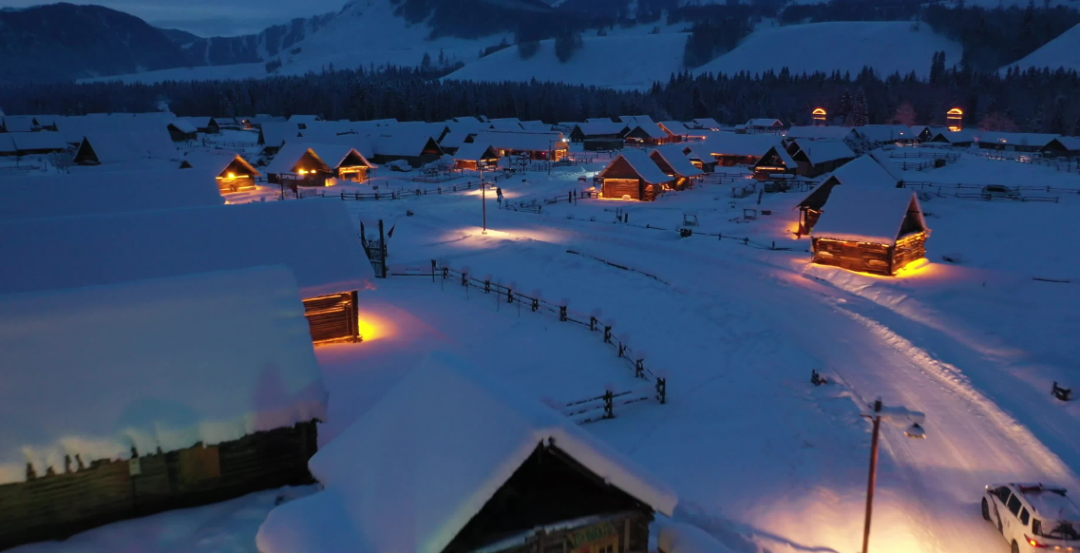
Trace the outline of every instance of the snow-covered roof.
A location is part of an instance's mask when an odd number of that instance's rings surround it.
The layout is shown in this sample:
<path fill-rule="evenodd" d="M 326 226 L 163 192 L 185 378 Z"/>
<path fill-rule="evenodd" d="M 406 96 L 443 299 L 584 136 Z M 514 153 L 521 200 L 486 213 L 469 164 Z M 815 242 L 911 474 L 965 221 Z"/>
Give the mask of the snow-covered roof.
<path fill-rule="evenodd" d="M 14 154 L 18 151 L 14 141 L 11 136 L 12 133 L 0 133 L 0 153 L 5 154 Z"/>
<path fill-rule="evenodd" d="M 329 162 L 325 160 L 317 153 L 313 150 L 312 145 L 299 139 L 285 143 L 274 157 L 272 161 L 266 166 L 264 172 L 269 175 L 274 175 L 295 172 L 297 166 L 303 159 L 309 153 L 329 166 Z"/>
<path fill-rule="evenodd" d="M 465 143 L 457 150 L 453 156 L 454 159 L 458 160 L 477 161 L 481 160 L 489 148 L 493 148 L 489 143 L 475 141 L 471 143 Z"/>
<path fill-rule="evenodd" d="M 711 154 L 716 154 L 734 156 L 762 156 L 772 147 L 781 145 L 780 139 L 774 135 L 751 135 L 722 132 L 712 133 L 701 143 L 701 147 L 707 150 Z"/>
<path fill-rule="evenodd" d="M 0 186 L 4 199 L 0 204 L 0 221 L 83 215 L 117 213 L 161 209 L 215 206 L 225 204 L 215 179 L 216 174 L 204 169 L 181 170 L 174 169 L 162 171 L 105 172 L 36 176 L 0 177 Z"/>
<path fill-rule="evenodd" d="M 346 144 L 341 144 L 316 142 L 311 142 L 306 144 L 312 151 L 332 168 L 337 169 L 343 164 L 350 154 L 354 154 L 363 160 L 363 164 L 369 167 L 375 167 L 363 154 L 354 148 Z"/>
<path fill-rule="evenodd" d="M 374 154 L 374 150 L 372 146 L 372 139 L 370 135 L 349 133 L 341 134 L 320 134 L 313 138 L 308 138 L 308 134 L 304 130 L 304 137 L 290 139 L 285 142 L 297 142 L 301 141 L 313 143 L 326 144 L 338 144 L 348 146 L 355 149 L 366 159 L 370 159 Z"/>
<path fill-rule="evenodd" d="M 374 153 L 378 155 L 393 156 L 406 156 L 411 157 L 420 156 L 430 143 L 434 143 L 438 147 L 437 141 L 423 128 L 411 129 L 397 127 L 387 128 L 383 134 L 370 136 Z"/>
<path fill-rule="evenodd" d="M 552 130 L 552 125 L 547 124 L 540 120 L 534 120 L 530 121 L 522 121 L 520 124 L 523 129 L 528 132 L 548 132 Z"/>
<path fill-rule="evenodd" d="M 769 152 L 775 153 L 784 164 L 787 169 L 796 169 L 797 164 L 791 156 L 781 144 L 776 144 L 769 149 L 762 157 L 762 161 L 758 161 L 760 165 L 764 159 L 769 156 Z"/>
<path fill-rule="evenodd" d="M 369 288 L 375 276 L 343 202 L 306 202 L 271 202 L 196 208 L 132 212 L 90 216 L 0 222 L 0 259 L 18 259 L 19 264 L 0 263 L 0 289 L 7 293 L 77 287 L 267 265 L 285 265 L 293 270 L 305 298 Z M 176 171 L 190 174 L 194 169 Z"/>
<path fill-rule="evenodd" d="M 286 120 L 290 123 L 299 124 L 305 124 L 317 122 L 320 120 L 319 116 L 315 115 L 293 114 Z"/>
<path fill-rule="evenodd" d="M 713 118 L 698 118 L 691 121 L 691 126 L 697 129 L 712 130 L 718 130 L 723 126 Z"/>
<path fill-rule="evenodd" d="M 186 118 L 180 118 L 169 123 L 168 126 L 173 128 L 182 133 L 189 134 L 198 132 L 198 127 L 194 122 Z"/>
<path fill-rule="evenodd" d="M 649 115 L 624 115 L 618 117 L 618 120 L 627 124 L 632 127 L 638 125 L 653 123 L 655 123 Z"/>
<path fill-rule="evenodd" d="M 474 143 L 486 143 L 500 150 L 533 151 L 548 151 L 556 149 L 565 149 L 566 145 L 562 143 L 563 137 L 562 133 L 558 132 L 529 133 L 523 132 L 502 132 L 490 131 L 478 134 L 474 139 Z"/>
<path fill-rule="evenodd" d="M 97 460 L 130 458 L 132 448 L 142 455 L 231 441 L 253 433 L 327 417 L 327 399 L 295 278 L 287 268 L 279 266 L 83 288 L 0 296 L 0 348 L 4 353 L 4 385 L 0 387 L 0 419 L 5 423 L 0 438 L 0 484 L 26 481 L 28 462 L 39 477 L 49 469 L 62 475 L 68 455 L 74 471 L 76 454 L 85 467 Z"/>
<path fill-rule="evenodd" d="M 29 132 L 33 131 L 34 125 L 34 118 L 31 116 L 5 116 L 1 122 L 0 120 L 1 125 L 8 133 L 25 132 Z"/>
<path fill-rule="evenodd" d="M 465 140 L 467 139 L 470 133 L 466 131 L 453 130 L 445 135 L 440 142 L 440 146 L 444 148 L 459 148 L 466 144 Z"/>
<path fill-rule="evenodd" d="M 493 119 L 489 121 L 489 128 L 500 131 L 515 131 L 520 132 L 524 130 L 520 121 L 516 118 L 504 118 L 500 119 Z"/>
<path fill-rule="evenodd" d="M 901 140 L 912 140 L 918 137 L 918 133 L 911 128 L 905 125 L 866 125 L 853 128 L 858 135 L 871 142 L 882 143 L 893 142 Z"/>
<path fill-rule="evenodd" d="M 619 122 L 615 122 L 608 120 L 596 121 L 576 124 L 576 128 L 580 129 L 581 133 L 585 136 L 622 135 L 625 131 L 629 131 L 629 127 L 625 123 Z"/>
<path fill-rule="evenodd" d="M 179 118 L 182 120 L 186 120 L 191 123 L 197 128 L 209 128 L 213 119 L 212 117 L 208 116 L 192 116 L 194 117 Z"/>
<path fill-rule="evenodd" d="M 663 121 L 659 122 L 660 127 L 673 135 L 678 136 L 687 136 L 693 134 L 682 122 L 671 120 L 669 121 Z"/>
<path fill-rule="evenodd" d="M 1080 137 L 1062 136 L 1057 138 L 1058 142 L 1059 142 L 1065 147 L 1067 151 L 1080 151 Z"/>
<path fill-rule="evenodd" d="M 855 131 L 852 127 L 830 126 L 793 126 L 786 131 L 785 136 L 790 139 L 797 139 L 799 138 L 813 140 L 825 139 L 842 140 L 846 139 L 851 136 Z"/>
<path fill-rule="evenodd" d="M 63 150 L 67 148 L 67 144 L 62 133 L 47 131 L 40 132 L 20 133 L 8 133 L 14 142 L 17 151 L 21 152 L 28 151 L 51 150 Z"/>
<path fill-rule="evenodd" d="M 179 153 L 164 126 L 156 131 L 96 132 L 86 134 L 80 147 L 80 151 L 88 145 L 93 151 L 99 163 L 104 164 L 121 163 L 146 159 L 179 159 Z"/>
<path fill-rule="evenodd" d="M 656 122 L 639 119 L 636 123 L 632 123 L 628 126 L 632 127 L 630 133 L 637 129 L 641 129 L 648 137 L 655 139 L 661 139 L 666 138 L 669 136 Z"/>
<path fill-rule="evenodd" d="M 38 126 L 43 127 L 50 127 L 54 126 L 59 116 L 55 115 L 35 115 L 34 120 Z"/>
<path fill-rule="evenodd" d="M 298 138 L 300 130 L 296 123 L 288 122 L 266 122 L 262 124 L 260 131 L 264 146 L 274 148 L 280 147 L 286 140 Z"/>
<path fill-rule="evenodd" d="M 677 176 L 688 177 L 703 175 L 703 171 L 692 164 L 687 156 L 682 152 L 683 148 L 681 144 L 671 144 L 655 148 L 650 156 L 660 155 L 675 172 Z"/>
<path fill-rule="evenodd" d="M 890 176 L 895 182 L 902 182 L 905 178 L 902 171 L 900 169 L 896 164 L 892 162 L 885 151 L 879 149 L 869 152 L 869 154 Z"/>
<path fill-rule="evenodd" d="M 674 179 L 670 176 L 666 175 L 649 156 L 646 152 L 634 149 L 626 149 L 621 151 L 618 157 L 609 164 L 608 168 L 621 158 L 628 162 L 631 166 L 646 183 L 653 184 L 669 183 Z M 602 179 L 607 170 L 607 168 L 599 175 Z"/>
<path fill-rule="evenodd" d="M 227 150 L 214 150 L 205 149 L 190 151 L 185 154 L 184 161 L 193 168 L 198 169 L 205 169 L 211 172 L 216 176 L 225 171 L 234 161 L 238 162 L 251 172 L 255 176 L 260 176 L 261 174 L 257 169 L 239 154 L 235 152 Z"/>
<path fill-rule="evenodd" d="M 814 238 L 828 238 L 866 242 L 892 244 L 897 240 L 902 225 L 907 215 L 909 206 L 914 205 L 919 211 L 918 217 L 922 219 L 921 209 L 914 191 L 903 189 L 851 186 L 837 186 L 832 189 L 819 220 L 811 231 Z M 921 221 L 925 229 L 925 220 Z"/>
<path fill-rule="evenodd" d="M 831 173 L 825 180 L 835 178 L 841 185 L 867 186 L 882 188 L 896 188 L 899 181 L 871 155 L 863 155 L 845 164 Z"/>
<path fill-rule="evenodd" d="M 64 133 L 67 143 L 79 143 L 86 135 L 100 133 L 133 132 L 167 132 L 167 125 L 177 118 L 167 111 L 142 114 L 119 113 L 115 114 L 93 114 L 81 116 L 56 117 L 55 122 L 58 131 Z"/>
<path fill-rule="evenodd" d="M 314 476 L 325 486 L 324 491 L 282 505 L 271 512 L 257 534 L 256 545 L 262 553 L 327 553 L 343 551 L 341 543 L 360 553 L 441 553 L 540 445 L 552 445 L 599 478 L 659 512 L 670 516 L 678 500 L 671 490 L 634 463 L 541 402 L 485 375 L 449 354 L 438 353 L 426 359 L 349 428 L 322 449 L 308 462 Z"/>
<path fill-rule="evenodd" d="M 451 120 L 456 123 L 471 124 L 479 124 L 482 122 L 474 116 L 464 116 L 460 117 L 456 117 Z"/>
<path fill-rule="evenodd" d="M 823 139 L 821 140 L 800 140 L 796 141 L 800 151 L 805 155 L 811 164 L 815 165 L 843 159 L 852 159 L 857 156 L 843 140 L 835 140 Z"/>
<path fill-rule="evenodd" d="M 612 118 L 608 117 L 603 117 L 599 118 L 587 118 L 586 121 L 588 123 L 607 123 L 614 122 Z"/>
<path fill-rule="evenodd" d="M 952 144 L 965 144 L 975 142 L 975 136 L 973 132 L 968 130 L 956 131 L 951 131 L 946 129 L 935 132 L 930 141 L 939 142 L 943 141 Z M 944 140 L 937 140 L 940 138 Z"/>
<path fill-rule="evenodd" d="M 761 118 L 755 118 L 748 121 L 747 120 L 746 127 L 763 128 L 783 127 L 783 123 L 779 119 Z"/>
<path fill-rule="evenodd" d="M 1012 145 L 1040 147 L 1045 146 L 1055 139 L 1061 136 L 1056 134 L 1036 133 L 1020 133 L 985 131 L 979 131 L 974 133 L 975 140 L 981 143 L 999 143 L 1005 145 Z"/>

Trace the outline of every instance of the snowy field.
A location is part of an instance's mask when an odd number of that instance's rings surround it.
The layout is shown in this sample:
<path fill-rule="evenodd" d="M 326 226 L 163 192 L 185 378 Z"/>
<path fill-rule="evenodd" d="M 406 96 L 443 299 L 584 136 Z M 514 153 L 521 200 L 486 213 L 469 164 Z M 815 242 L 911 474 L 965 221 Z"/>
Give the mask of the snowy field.
<path fill-rule="evenodd" d="M 754 181 L 721 184 L 712 176 L 694 190 L 666 195 L 654 203 L 590 200 L 544 205 L 541 213 L 499 209 L 493 193 L 487 194 L 488 233 L 483 233 L 479 190 L 390 201 L 347 201 L 351 215 L 371 233 L 380 218 L 395 232 L 389 242 L 391 270 L 430 268 L 431 259 L 569 307 L 587 316 L 597 310 L 637 352 L 647 352 L 646 366 L 669 375 L 668 404 L 642 403 L 616 410 L 617 418 L 585 427 L 672 485 L 681 498 L 674 519 L 701 527 L 737 553 L 854 552 L 860 547 L 870 435 L 859 410 L 875 397 L 927 413 L 927 440 L 911 441 L 897 428 L 884 427 L 872 541 L 874 552 L 1008 552 L 1007 543 L 978 513 L 983 484 L 998 481 L 1042 481 L 1080 490 L 1080 407 L 1050 399 L 1050 382 L 1079 386 L 1080 246 L 1070 237 L 1080 194 L 1059 193 L 1059 204 L 954 198 L 948 190 L 922 200 L 933 233 L 928 243 L 930 263 L 891 279 L 808 265 L 809 240 L 793 237 L 800 192 L 732 197 L 732 189 Z M 572 400 L 641 384 L 599 334 L 439 278 L 400 275 L 360 295 L 363 343 L 317 348 L 330 396 L 330 420 L 320 428 L 320 444 L 329 443 L 430 352 L 449 350 L 541 399 Z M 305 489 L 267 492 L 216 505 L 109 525 L 60 544 L 36 544 L 17 549 L 20 553 L 133 551 L 150 535 L 157 551 L 254 552 L 254 532 L 278 496 L 311 493 Z M 1080 191 L 1080 174 L 965 154 L 942 169 L 906 173 L 906 181 L 1050 186 Z M 604 166 L 599 162 L 498 181 L 510 203 L 563 197 Z M 434 188 L 382 174 L 375 182 L 383 189 Z M 681 239 L 676 231 L 688 214 L 698 217 L 697 235 Z M 310 201 L 343 201 L 333 195 L 371 185 L 344 185 Z M 274 201 L 278 191 L 268 188 L 234 201 Z M 816 388 L 809 383 L 811 368 L 824 372 L 834 383 Z M 780 250 L 742 245 L 742 237 Z M 474 173 L 441 186 L 478 180 Z M 629 224 L 616 222 L 616 212 L 629 213 Z M 1032 277 L 1071 280 L 1072 284 L 1038 281 Z M 745 209 L 759 210 L 756 219 L 744 218 Z"/>

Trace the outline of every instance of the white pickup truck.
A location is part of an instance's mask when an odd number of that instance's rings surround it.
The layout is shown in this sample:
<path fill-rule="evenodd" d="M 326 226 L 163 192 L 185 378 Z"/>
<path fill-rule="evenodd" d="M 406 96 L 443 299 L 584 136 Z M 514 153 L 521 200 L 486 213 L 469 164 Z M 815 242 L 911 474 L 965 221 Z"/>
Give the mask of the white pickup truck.
<path fill-rule="evenodd" d="M 1080 509 L 1066 494 L 1066 489 L 1045 486 L 1041 484 L 1009 483 L 988 485 L 981 503 L 982 517 L 995 525 L 1011 548 L 1012 553 L 1049 551 L 1064 552 L 1080 552 Z"/>

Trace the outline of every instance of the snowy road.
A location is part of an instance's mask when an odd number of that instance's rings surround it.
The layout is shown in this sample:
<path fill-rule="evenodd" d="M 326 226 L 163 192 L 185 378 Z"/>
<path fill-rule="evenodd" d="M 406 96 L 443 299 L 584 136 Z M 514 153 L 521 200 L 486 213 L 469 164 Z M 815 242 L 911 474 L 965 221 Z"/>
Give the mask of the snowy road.
<path fill-rule="evenodd" d="M 459 249 L 447 252 L 447 257 L 473 262 L 497 250 L 500 257 L 510 256 L 522 240 L 532 250 L 546 248 L 552 260 L 567 246 L 618 260 L 659 276 L 673 285 L 652 290 L 648 306 L 665 303 L 695 308 L 694 324 L 715 326 L 687 332 L 725 332 L 724 318 L 736 306 L 768 321 L 782 339 L 809 353 L 817 363 L 797 369 L 808 374 L 812 365 L 838 376 L 860 404 L 882 395 L 887 404 L 898 404 L 927 413 L 928 440 L 910 441 L 897 429 L 883 428 L 883 452 L 872 542 L 874 551 L 1008 551 L 1008 547 L 994 529 L 979 517 L 978 504 L 983 484 L 1003 480 L 1043 480 L 1077 488 L 1075 472 L 1027 428 L 974 386 L 965 373 L 990 370 L 981 365 L 995 362 L 945 333 L 927 333 L 919 324 L 873 302 L 791 271 L 798 255 L 689 244 L 662 233 L 524 214 L 499 211 L 489 214 L 492 226 L 510 232 L 501 239 L 463 234 Z M 847 453 L 859 463 L 839 463 L 849 488 L 835 508 L 846 524 L 780 526 L 767 524 L 753 527 L 757 544 L 779 552 L 787 544 L 794 552 L 809 543 L 845 552 L 858 550 L 868 450 Z M 460 228 L 463 221 L 472 219 L 473 205 L 424 214 L 425 224 L 435 228 Z M 948 351 L 951 365 L 930 351 Z M 1074 424 L 1059 425 L 1062 432 L 1074 431 Z"/>

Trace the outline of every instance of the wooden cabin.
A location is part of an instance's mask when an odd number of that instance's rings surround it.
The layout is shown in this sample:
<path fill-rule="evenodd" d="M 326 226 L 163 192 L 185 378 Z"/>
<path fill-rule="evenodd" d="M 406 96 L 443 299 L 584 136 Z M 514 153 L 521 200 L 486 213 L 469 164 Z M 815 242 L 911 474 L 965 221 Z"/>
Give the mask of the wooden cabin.
<path fill-rule="evenodd" d="M 309 148 L 317 154 L 330 168 L 337 179 L 358 183 L 367 182 L 377 166 L 369 161 L 365 155 L 347 143 L 308 143 Z"/>
<path fill-rule="evenodd" d="M 401 552 L 488 553 L 648 553 L 650 523 L 658 513 L 670 516 L 679 498 L 668 487 L 550 407 L 450 355 L 438 352 L 407 372 L 405 377 L 329 446 L 310 460 L 314 476 L 326 483 L 326 490 L 276 507 L 262 526 L 257 540 L 274 544 L 277 553 L 330 553 L 341 543 L 363 543 L 371 551 Z M 426 493 L 425 488 L 437 482 L 438 493 Z M 399 521 L 409 521 L 404 532 Z M 318 513 L 336 513 L 332 518 Z"/>
<path fill-rule="evenodd" d="M 436 140 L 423 129 L 419 128 L 410 130 L 401 129 L 391 126 L 380 134 L 371 136 L 371 143 L 373 154 L 372 161 L 378 164 L 387 164 L 399 160 L 404 160 L 412 167 L 417 168 L 438 160 L 445 154 Z"/>
<path fill-rule="evenodd" d="M 763 133 L 778 134 L 783 131 L 784 127 L 783 122 L 777 119 L 763 118 L 757 118 L 749 120 L 745 125 L 746 133 L 759 134 Z"/>
<path fill-rule="evenodd" d="M 462 169 L 466 169 L 477 170 L 481 168 L 495 167 L 498 163 L 499 157 L 497 150 L 489 144 L 476 142 L 464 144 L 454 155 L 455 166 Z"/>
<path fill-rule="evenodd" d="M 239 154 L 225 150 L 198 150 L 187 153 L 181 164 L 182 169 L 198 168 L 212 171 L 218 184 L 221 194 L 228 194 L 252 190 L 256 189 L 256 179 L 263 175 L 256 168 Z"/>
<path fill-rule="evenodd" d="M 719 122 L 712 118 L 698 118 L 686 123 L 687 128 L 709 131 L 721 131 L 723 127 Z"/>
<path fill-rule="evenodd" d="M 484 143 L 489 144 L 498 151 L 500 157 L 520 156 L 535 161 L 545 161 L 550 159 L 557 162 L 563 160 L 569 153 L 569 142 L 560 132 L 544 132 L 540 133 L 487 131 L 477 134 L 473 143 Z"/>
<path fill-rule="evenodd" d="M 915 134 L 917 142 L 928 142 L 939 132 L 948 131 L 947 127 L 941 126 L 916 126 L 912 128 L 912 132 Z"/>
<path fill-rule="evenodd" d="M 610 199 L 627 199 L 645 201 L 654 201 L 667 188 L 675 186 L 676 178 L 665 174 L 646 152 L 638 150 L 626 150 L 619 154 L 597 177 L 602 183 L 602 197 Z"/>
<path fill-rule="evenodd" d="M 1080 137 L 1075 137 L 1061 136 L 1052 140 L 1042 148 L 1041 153 L 1047 157 L 1080 157 Z"/>
<path fill-rule="evenodd" d="M 317 450 L 317 422 L 327 418 L 326 392 L 310 340 L 294 330 L 305 325 L 296 280 L 288 269 L 278 266 L 4 296 L 0 300 L 0 320 L 23 322 L 0 326 L 0 348 L 4 353 L 5 379 L 20 385 L 0 387 L 0 415 L 7 429 L 0 443 L 0 550 L 34 541 L 57 540 L 111 522 L 232 499 L 261 490 L 314 483 L 306 462 Z"/>
<path fill-rule="evenodd" d="M 575 142 L 586 142 L 592 140 L 618 140 L 622 141 L 624 136 L 631 130 L 629 126 L 624 123 L 606 120 L 602 121 L 581 123 L 576 124 L 571 131 L 569 137 L 570 141 Z"/>
<path fill-rule="evenodd" d="M 677 141 L 667 133 L 655 122 L 646 122 L 632 125 L 630 131 L 624 137 L 626 141 L 640 145 L 647 146 L 657 146 L 670 143 Z"/>
<path fill-rule="evenodd" d="M 1032 153 L 1041 151 L 1060 136 L 1055 134 L 1035 133 L 1020 133 L 985 131 L 979 131 L 974 135 L 978 148 L 991 150 L 1025 152 Z"/>
<path fill-rule="evenodd" d="M 798 168 L 798 164 L 792 157 L 785 148 L 778 144 L 770 148 L 758 161 L 753 167 L 755 175 L 766 177 L 773 175 L 796 175 Z"/>
<path fill-rule="evenodd" d="M 256 266 L 283 265 L 294 271 L 308 319 L 311 340 L 317 344 L 361 341 L 358 313 L 359 291 L 373 288 L 374 272 L 343 202 L 317 201 L 293 201 L 129 212 L 104 211 L 107 215 L 53 217 L 0 222 L 0 259 L 20 259 L 20 271 L 0 271 L 0 289 L 13 293 L 176 276 L 198 272 L 223 271 Z M 183 176 L 199 169 L 171 171 Z M 222 201 L 213 184 L 210 191 Z M 42 251 L 52 252 L 47 256 L 33 254 Z"/>
<path fill-rule="evenodd" d="M 708 152 L 718 165 L 726 167 L 744 165 L 755 165 L 772 147 L 780 145 L 780 140 L 774 135 L 750 135 L 722 132 L 710 134 L 699 146 L 695 143 L 692 148 Z"/>
<path fill-rule="evenodd" d="M 933 137 L 928 141 L 929 143 L 944 144 L 960 147 L 970 147 L 975 141 L 975 135 L 970 131 L 958 131 L 942 130 L 934 133 Z"/>
<path fill-rule="evenodd" d="M 676 190 L 682 190 L 689 187 L 704 177 L 704 171 L 691 163 L 689 158 L 682 151 L 682 146 L 675 144 L 658 147 L 650 153 L 649 157 L 663 173 L 675 179 L 672 188 Z"/>
<path fill-rule="evenodd" d="M 706 173 L 714 173 L 719 162 L 702 143 L 688 143 L 680 145 L 682 153 L 687 156 L 691 163 L 693 165 Z"/>
<path fill-rule="evenodd" d="M 259 135 L 257 143 L 263 147 L 263 153 L 273 155 L 277 153 L 286 141 L 298 139 L 301 130 L 297 124 L 283 121 L 271 121 L 267 120 L 259 125 Z"/>
<path fill-rule="evenodd" d="M 857 156 L 844 141 L 836 140 L 798 140 L 789 145 L 788 151 L 792 159 L 797 163 L 796 174 L 804 177 L 813 178 L 834 171 Z"/>
<path fill-rule="evenodd" d="M 835 266 L 854 271 L 893 276 L 910 263 L 926 257 L 926 242 L 930 234 L 916 194 L 911 190 L 850 186 L 844 185 L 832 190 L 819 220 L 812 231 L 813 263 Z"/>
<path fill-rule="evenodd" d="M 221 130 L 221 125 L 214 117 L 204 116 L 198 116 L 194 117 L 182 118 L 191 123 L 196 128 L 198 132 L 212 134 L 218 134 Z"/>
<path fill-rule="evenodd" d="M 705 134 L 698 132 L 694 132 L 687 128 L 682 122 L 670 120 L 668 121 L 662 121 L 658 122 L 659 127 L 667 134 L 671 142 L 681 142 L 689 140 L 691 136 L 704 140 Z"/>
<path fill-rule="evenodd" d="M 127 131 L 94 133 L 86 134 L 80 141 L 73 159 L 73 164 L 85 166 L 116 165 L 147 160 L 176 160 L 181 156 L 166 131 L 162 129 L 157 131 Z"/>
<path fill-rule="evenodd" d="M 893 189 L 902 187 L 903 174 L 897 170 L 887 158 L 876 152 L 855 159 L 830 174 L 820 183 L 812 189 L 809 193 L 797 206 L 800 212 L 798 236 L 809 235 L 820 216 L 834 187 L 840 185 L 880 189 Z"/>
<path fill-rule="evenodd" d="M 168 123 L 167 128 L 171 139 L 175 142 L 180 142 L 193 141 L 197 139 L 198 130 L 193 123 L 186 119 L 178 119 Z"/>
<path fill-rule="evenodd" d="M 268 183 L 295 186 L 326 186 L 326 180 L 336 176 L 335 170 L 315 152 L 309 143 L 287 142 L 278 152 L 265 170 Z"/>

